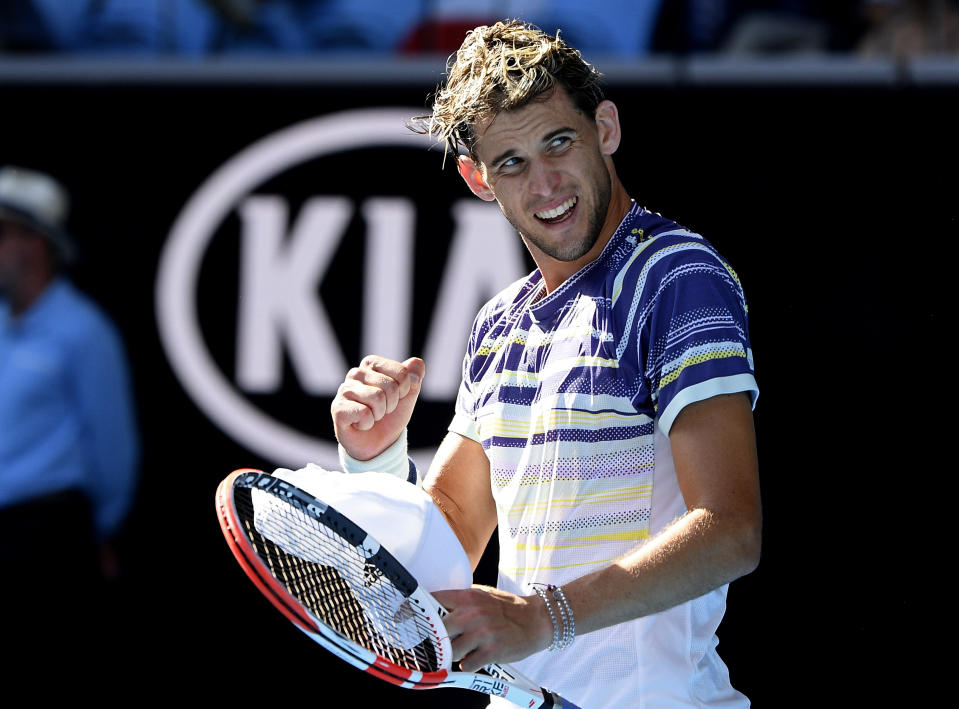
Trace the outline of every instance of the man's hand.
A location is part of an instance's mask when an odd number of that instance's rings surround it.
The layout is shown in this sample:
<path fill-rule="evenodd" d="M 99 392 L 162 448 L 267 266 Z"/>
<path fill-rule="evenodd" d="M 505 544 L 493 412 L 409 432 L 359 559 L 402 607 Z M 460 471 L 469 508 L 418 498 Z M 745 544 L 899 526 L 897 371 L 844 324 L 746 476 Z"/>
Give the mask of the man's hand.
<path fill-rule="evenodd" d="M 375 356 L 366 356 L 358 367 L 352 368 L 339 388 L 331 406 L 331 410 L 336 438 L 351 456 L 358 460 L 370 460 L 394 443 L 408 424 L 420 390 L 425 368 L 423 360 L 414 357 L 402 362 Z"/>
<path fill-rule="evenodd" d="M 434 596 L 450 613 L 444 619 L 444 624 L 451 638 L 454 661 L 459 661 L 462 671 L 473 672 L 493 662 L 507 663 L 520 660 L 548 647 L 553 640 L 553 626 L 543 602 L 538 595 L 524 597 L 486 586 L 475 586 L 471 589 L 434 592 Z"/>

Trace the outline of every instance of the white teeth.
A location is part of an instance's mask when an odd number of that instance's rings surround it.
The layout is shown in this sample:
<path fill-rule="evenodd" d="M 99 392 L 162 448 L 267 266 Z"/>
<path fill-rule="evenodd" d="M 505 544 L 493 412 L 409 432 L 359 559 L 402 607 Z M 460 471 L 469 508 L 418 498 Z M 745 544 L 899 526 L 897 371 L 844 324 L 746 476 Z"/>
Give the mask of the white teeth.
<path fill-rule="evenodd" d="M 557 207 L 543 212 L 534 213 L 538 218 L 546 220 L 555 218 L 563 214 L 572 208 L 577 203 L 577 198 L 573 197 Z"/>

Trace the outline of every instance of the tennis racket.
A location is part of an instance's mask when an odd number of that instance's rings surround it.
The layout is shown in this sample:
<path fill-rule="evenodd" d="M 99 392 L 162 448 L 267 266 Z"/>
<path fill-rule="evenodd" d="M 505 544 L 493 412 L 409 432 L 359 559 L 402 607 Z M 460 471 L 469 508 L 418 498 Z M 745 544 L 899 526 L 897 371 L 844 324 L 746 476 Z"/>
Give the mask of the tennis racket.
<path fill-rule="evenodd" d="M 393 685 L 413 689 L 461 688 L 500 697 L 526 709 L 545 707 L 579 709 L 576 705 L 541 687 L 508 665 L 492 664 L 479 673 L 453 671 L 451 643 L 441 618 L 447 612 L 392 554 L 354 522 L 328 504 L 283 479 L 252 468 L 233 471 L 220 483 L 215 498 L 221 529 L 234 556 L 253 583 L 286 618 L 317 643 L 347 663 Z"/>

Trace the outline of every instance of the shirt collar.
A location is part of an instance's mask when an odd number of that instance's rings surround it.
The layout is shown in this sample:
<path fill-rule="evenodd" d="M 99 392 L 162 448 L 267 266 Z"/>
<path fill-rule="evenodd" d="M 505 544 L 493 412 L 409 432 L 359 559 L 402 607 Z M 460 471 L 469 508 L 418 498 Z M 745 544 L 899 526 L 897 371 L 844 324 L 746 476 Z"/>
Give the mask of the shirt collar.
<path fill-rule="evenodd" d="M 56 310 L 68 287 L 67 281 L 62 275 L 54 279 L 28 308 L 18 318 L 12 315 L 9 305 L 6 301 L 0 301 L 0 321 L 6 329 L 11 330 L 18 329 L 23 330 L 44 319 L 47 314 Z"/>

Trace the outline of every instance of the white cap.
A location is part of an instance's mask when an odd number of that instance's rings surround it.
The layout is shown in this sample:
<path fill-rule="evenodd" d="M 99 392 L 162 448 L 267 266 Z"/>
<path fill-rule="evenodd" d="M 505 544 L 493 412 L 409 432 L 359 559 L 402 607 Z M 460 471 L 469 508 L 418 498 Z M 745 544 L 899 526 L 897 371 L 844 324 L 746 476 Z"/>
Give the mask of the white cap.
<path fill-rule="evenodd" d="M 278 469 L 272 474 L 292 484 L 331 506 L 357 524 L 391 553 L 416 579 L 428 591 L 468 588 L 472 581 L 472 569 L 465 551 L 440 510 L 425 491 L 388 473 L 377 472 L 347 473 L 326 470 L 313 463 L 299 470 Z"/>
<path fill-rule="evenodd" d="M 43 173 L 12 166 L 0 167 L 0 219 L 15 222 L 34 230 L 54 244 L 64 262 L 71 262 L 75 256 L 75 245 L 73 239 L 64 229 L 69 207 L 69 196 L 65 188 L 53 178 Z"/>

